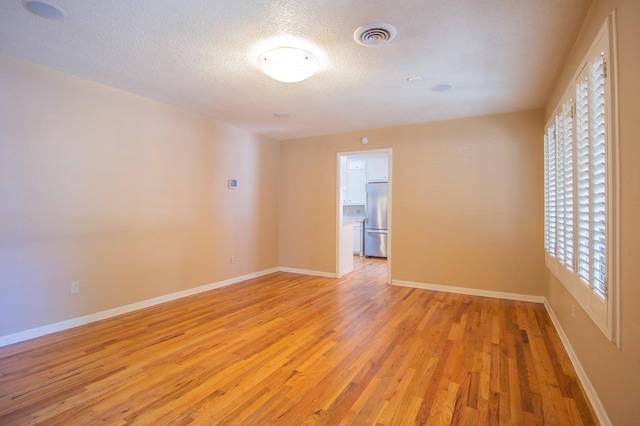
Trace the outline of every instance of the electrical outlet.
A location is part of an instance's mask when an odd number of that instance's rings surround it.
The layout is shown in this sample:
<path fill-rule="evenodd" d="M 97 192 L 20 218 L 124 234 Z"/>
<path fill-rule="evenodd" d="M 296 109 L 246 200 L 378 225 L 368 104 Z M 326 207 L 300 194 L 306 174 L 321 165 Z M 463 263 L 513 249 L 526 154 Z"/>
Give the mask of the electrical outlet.
<path fill-rule="evenodd" d="M 235 264 L 235 256 L 231 256 L 230 261 L 231 264 Z"/>
<path fill-rule="evenodd" d="M 70 286 L 70 290 L 71 294 L 76 294 L 80 292 L 79 281 L 74 281 L 76 282 L 72 282 Z"/>

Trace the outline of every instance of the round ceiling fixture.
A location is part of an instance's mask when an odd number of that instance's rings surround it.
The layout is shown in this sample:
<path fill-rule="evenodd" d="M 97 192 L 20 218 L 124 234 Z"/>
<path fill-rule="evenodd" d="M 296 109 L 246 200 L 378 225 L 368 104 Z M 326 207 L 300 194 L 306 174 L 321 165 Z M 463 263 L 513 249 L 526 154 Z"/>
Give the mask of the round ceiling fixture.
<path fill-rule="evenodd" d="M 258 59 L 259 65 L 263 72 L 270 77 L 281 82 L 290 83 L 298 82 L 306 79 L 312 76 L 317 71 L 319 64 L 318 59 L 311 53 L 305 50 L 291 47 L 280 47 L 265 52 L 260 55 Z"/>
<path fill-rule="evenodd" d="M 59 20 L 63 19 L 66 15 L 63 9 L 58 6 L 54 5 L 50 3 L 38 0 L 23 0 L 22 3 L 23 7 L 30 12 L 38 16 L 46 19 L 55 20 Z"/>
<path fill-rule="evenodd" d="M 367 137 L 363 137 L 361 140 L 361 143 L 364 145 L 368 144 L 369 140 Z"/>
<path fill-rule="evenodd" d="M 353 36 L 355 41 L 366 46 L 373 46 L 390 42 L 396 37 L 397 31 L 394 26 L 386 23 L 373 23 L 357 28 Z"/>
<path fill-rule="evenodd" d="M 431 90 L 435 92 L 441 92 L 448 91 L 454 88 L 454 85 L 449 83 L 440 83 L 442 84 L 437 84 L 431 87 Z"/>

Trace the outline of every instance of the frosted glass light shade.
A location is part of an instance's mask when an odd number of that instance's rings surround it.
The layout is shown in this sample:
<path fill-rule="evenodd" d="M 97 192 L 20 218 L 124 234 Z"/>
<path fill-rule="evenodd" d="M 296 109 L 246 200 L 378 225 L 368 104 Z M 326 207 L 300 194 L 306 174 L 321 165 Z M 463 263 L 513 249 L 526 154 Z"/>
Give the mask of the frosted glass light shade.
<path fill-rule="evenodd" d="M 300 49 L 289 47 L 282 47 L 263 52 L 258 59 L 260 67 L 265 74 L 274 79 L 283 82 L 290 83 L 302 81 L 310 77 L 317 71 L 319 63 L 317 58 L 310 52 Z"/>

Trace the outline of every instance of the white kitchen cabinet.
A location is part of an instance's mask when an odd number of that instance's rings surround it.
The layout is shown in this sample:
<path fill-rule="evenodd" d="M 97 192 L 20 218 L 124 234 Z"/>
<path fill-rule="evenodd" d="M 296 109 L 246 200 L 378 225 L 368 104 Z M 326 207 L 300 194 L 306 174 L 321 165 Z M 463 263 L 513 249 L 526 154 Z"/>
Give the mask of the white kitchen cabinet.
<path fill-rule="evenodd" d="M 361 171 L 348 171 L 347 174 L 346 201 L 344 204 L 365 204 L 365 188 L 367 181 L 367 173 L 365 169 Z"/>
<path fill-rule="evenodd" d="M 370 157 L 367 161 L 367 182 L 388 182 L 388 158 L 385 154 L 385 156 L 380 156 Z"/>
<path fill-rule="evenodd" d="M 349 171 L 365 171 L 367 168 L 367 160 L 364 158 L 360 158 L 356 157 L 358 158 L 348 158 L 347 166 Z"/>
<path fill-rule="evenodd" d="M 362 235 L 363 230 L 361 221 L 356 221 L 353 228 L 353 250 L 354 254 L 361 254 L 362 249 L 363 233 Z"/>

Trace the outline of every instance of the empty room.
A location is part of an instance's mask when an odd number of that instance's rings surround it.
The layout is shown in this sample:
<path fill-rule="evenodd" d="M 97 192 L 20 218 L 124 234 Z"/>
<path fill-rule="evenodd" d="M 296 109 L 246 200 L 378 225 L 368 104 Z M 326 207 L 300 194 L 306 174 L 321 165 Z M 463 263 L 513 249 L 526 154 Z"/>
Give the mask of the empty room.
<path fill-rule="evenodd" d="M 0 425 L 186 424 L 220 425 L 411 425 L 415 424 L 518 425 L 640 425 L 640 309 L 640 190 L 640 2 L 636 0 L 412 0 L 154 1 L 6 0 L 0 4 Z"/>

